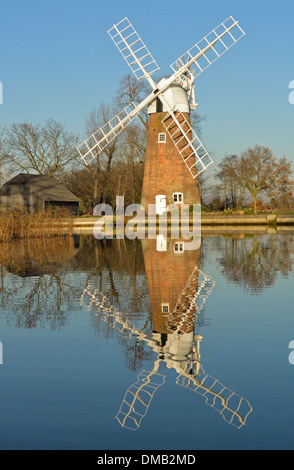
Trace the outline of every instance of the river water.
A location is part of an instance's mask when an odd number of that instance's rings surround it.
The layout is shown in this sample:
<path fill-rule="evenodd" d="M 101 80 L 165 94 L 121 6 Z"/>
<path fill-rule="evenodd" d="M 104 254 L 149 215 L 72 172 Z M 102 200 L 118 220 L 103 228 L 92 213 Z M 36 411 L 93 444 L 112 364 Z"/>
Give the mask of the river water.
<path fill-rule="evenodd" d="M 0 336 L 1 346 L 0 385 L 1 449 L 191 450 L 214 449 L 293 449 L 294 399 L 294 366 L 289 345 L 294 338 L 294 287 L 293 278 L 294 256 L 294 233 L 257 233 L 217 235 L 204 235 L 200 248 L 195 250 L 169 239 L 159 246 L 156 240 L 97 240 L 89 235 L 75 235 L 71 241 L 51 241 L 17 242 L 0 246 Z"/>

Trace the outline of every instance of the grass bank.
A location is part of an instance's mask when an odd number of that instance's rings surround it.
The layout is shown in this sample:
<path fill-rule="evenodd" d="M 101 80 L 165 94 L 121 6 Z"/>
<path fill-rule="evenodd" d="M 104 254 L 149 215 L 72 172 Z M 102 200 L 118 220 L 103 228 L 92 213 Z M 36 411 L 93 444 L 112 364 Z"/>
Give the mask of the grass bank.
<path fill-rule="evenodd" d="M 9 212 L 0 212 L 0 242 L 6 242 L 18 239 L 49 238 L 71 235 L 72 233 L 72 219 L 68 213 L 68 212 L 58 208 L 45 211 L 40 211 L 32 214 L 16 209 Z"/>

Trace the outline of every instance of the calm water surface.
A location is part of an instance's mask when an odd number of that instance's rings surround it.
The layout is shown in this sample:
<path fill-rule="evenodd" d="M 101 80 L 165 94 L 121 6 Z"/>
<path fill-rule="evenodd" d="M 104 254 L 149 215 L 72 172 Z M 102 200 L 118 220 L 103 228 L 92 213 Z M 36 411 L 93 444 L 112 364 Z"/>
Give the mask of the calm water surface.
<path fill-rule="evenodd" d="M 204 236 L 200 250 L 194 251 L 168 240 L 162 251 L 157 250 L 156 240 L 97 240 L 90 236 L 75 236 L 73 241 L 36 242 L 27 244 L 20 242 L 0 247 L 0 337 L 3 353 L 3 363 L 0 367 L 0 414 L 1 418 L 0 449 L 199 450 L 204 449 L 293 449 L 294 397 L 294 367 L 289 359 L 289 342 L 294 339 L 294 287 L 293 278 L 294 256 L 294 233 L 280 234 L 253 234 L 230 236 Z"/>

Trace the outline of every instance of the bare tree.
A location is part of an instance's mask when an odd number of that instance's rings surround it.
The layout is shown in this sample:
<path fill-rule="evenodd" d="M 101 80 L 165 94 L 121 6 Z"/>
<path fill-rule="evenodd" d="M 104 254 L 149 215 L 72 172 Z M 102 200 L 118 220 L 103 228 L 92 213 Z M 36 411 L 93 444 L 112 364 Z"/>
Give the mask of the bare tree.
<path fill-rule="evenodd" d="M 92 213 L 93 207 L 93 196 L 95 184 L 95 175 L 89 172 L 87 168 L 80 168 L 67 172 L 64 176 L 64 182 L 70 191 L 71 191 L 79 198 L 81 202 L 80 207 L 81 212 Z M 103 176 L 101 173 L 101 186 L 103 183 Z"/>
<path fill-rule="evenodd" d="M 2 129 L 0 132 L 0 185 L 1 185 L 8 179 L 9 175 L 9 171 L 6 165 L 5 164 L 5 160 L 3 152 L 3 145 L 2 141 L 3 131 Z"/>
<path fill-rule="evenodd" d="M 124 108 L 133 102 L 137 106 L 150 92 L 150 88 L 145 81 L 141 80 L 137 80 L 133 75 L 129 74 L 122 77 L 119 83 L 119 86 L 116 95 L 115 100 L 116 106 L 120 109 Z M 147 109 L 146 106 L 138 116 L 139 120 L 144 127 L 148 130 L 148 116 Z"/>
<path fill-rule="evenodd" d="M 219 165 L 220 170 L 216 176 L 221 180 L 221 185 L 224 195 L 224 201 L 229 197 L 232 203 L 233 208 L 242 207 L 244 203 L 245 192 L 248 191 L 252 197 L 254 213 L 257 213 L 257 199 L 260 194 L 267 196 L 270 200 L 282 198 L 286 196 L 291 196 L 291 186 L 293 183 L 290 178 L 292 171 L 290 162 L 287 162 L 286 158 L 277 159 L 269 148 L 256 145 L 254 148 L 249 148 L 239 156 L 235 155 L 226 156 Z"/>
<path fill-rule="evenodd" d="M 287 161 L 285 157 L 283 157 L 276 162 L 275 169 L 274 178 L 271 185 L 270 184 L 265 193 L 269 197 L 270 201 L 270 208 L 273 200 L 280 200 L 281 202 L 285 201 L 293 196 L 293 182 L 290 178 L 293 172 L 291 168 L 291 163 Z"/>
<path fill-rule="evenodd" d="M 241 174 L 243 179 L 242 182 L 253 198 L 254 213 L 257 213 L 257 196 L 262 192 L 265 194 L 270 194 L 274 191 L 285 191 L 287 186 L 291 183 L 289 177 L 292 172 L 291 168 L 291 164 L 286 162 L 286 159 L 277 160 L 273 153 L 269 148 L 256 145 L 254 148 L 250 148 L 241 154 L 240 161 Z"/>
<path fill-rule="evenodd" d="M 93 206 L 101 202 L 106 202 L 108 190 L 109 190 L 109 177 L 112 164 L 117 147 L 118 138 L 115 138 L 104 150 L 100 155 L 98 153 L 90 165 L 86 166 L 87 171 L 91 174 L 94 180 L 93 197 Z M 113 104 L 107 105 L 102 101 L 101 101 L 99 106 L 90 112 L 86 122 L 86 131 L 89 136 L 94 133 L 108 122 L 115 114 L 115 108 Z"/>
<path fill-rule="evenodd" d="M 126 127 L 123 132 L 108 145 L 101 154 L 97 154 L 90 165 L 86 166 L 87 171 L 90 173 L 93 184 L 93 206 L 101 202 L 108 202 L 115 205 L 115 191 L 121 191 L 121 195 L 128 193 L 128 200 L 131 202 L 138 202 L 140 190 L 136 181 L 137 167 L 138 163 L 143 164 L 145 157 L 148 123 L 148 118 L 147 111 L 143 111 L 135 122 Z M 117 112 L 133 102 L 137 105 L 147 93 L 147 86 L 130 75 L 126 75 L 120 80 L 118 90 L 116 96 L 111 104 L 106 104 L 102 101 L 99 106 L 90 112 L 86 122 L 86 131 L 88 135 L 91 135 L 107 123 Z M 78 178 L 82 174 L 75 174 Z"/>
<path fill-rule="evenodd" d="M 43 126 L 39 124 L 35 125 L 27 122 L 19 123 L 14 123 L 9 127 L 3 130 L 1 149 L 1 158 L 12 172 L 19 170 L 25 173 L 35 172 L 39 174 L 43 174 L 53 177 L 60 178 L 65 169 L 77 158 L 76 146 L 78 141 L 78 137 L 68 132 L 63 125 L 52 119 L 48 119 Z"/>
<path fill-rule="evenodd" d="M 230 200 L 232 208 L 242 207 L 244 200 L 245 187 L 244 180 L 242 176 L 242 172 L 243 168 L 240 164 L 240 158 L 236 155 L 229 155 L 224 157 L 220 164 L 218 166 L 220 171 L 215 175 L 221 182 L 221 188 L 223 192 L 223 198 L 225 202 L 225 208 L 226 206 L 226 201 Z"/>

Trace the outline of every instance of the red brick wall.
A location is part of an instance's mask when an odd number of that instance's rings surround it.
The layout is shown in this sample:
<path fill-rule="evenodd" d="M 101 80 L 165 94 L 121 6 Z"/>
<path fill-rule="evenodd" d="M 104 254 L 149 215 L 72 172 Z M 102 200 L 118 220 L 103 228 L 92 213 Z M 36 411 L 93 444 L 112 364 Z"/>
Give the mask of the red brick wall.
<path fill-rule="evenodd" d="M 146 239 L 142 241 L 143 253 L 151 307 L 153 324 L 153 330 L 158 333 L 172 333 L 174 328 L 181 324 L 181 333 L 187 333 L 194 330 L 194 319 L 195 307 L 187 317 L 185 315 L 190 305 L 190 299 L 181 295 L 189 277 L 196 267 L 196 274 L 190 287 L 186 293 L 191 294 L 197 290 L 198 284 L 198 279 L 197 275 L 200 264 L 200 249 L 193 251 L 186 251 L 180 254 L 174 254 L 174 244 L 177 240 L 167 239 L 167 251 L 162 252 L 156 251 L 156 240 Z M 169 310 L 171 313 L 175 309 L 175 313 L 166 314 L 162 313 L 161 303 L 169 303 Z"/>
<path fill-rule="evenodd" d="M 167 196 L 167 205 L 173 203 L 172 197 L 173 193 L 178 192 L 183 193 L 183 202 L 186 204 L 200 204 L 200 196 L 197 178 L 194 181 L 174 144 L 174 143 L 167 133 L 162 121 L 166 113 L 165 112 L 151 114 L 149 118 L 149 127 L 144 172 L 144 176 L 142 194 L 142 204 L 147 212 L 147 204 L 155 204 L 155 196 L 161 194 Z M 166 133 L 166 143 L 158 143 L 158 134 L 162 132 Z M 189 119 L 189 115 L 185 114 L 186 119 Z"/>

